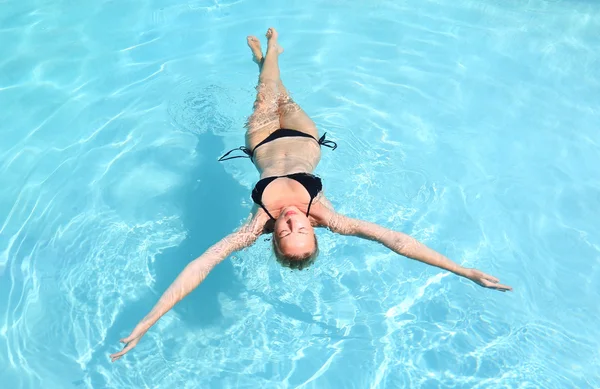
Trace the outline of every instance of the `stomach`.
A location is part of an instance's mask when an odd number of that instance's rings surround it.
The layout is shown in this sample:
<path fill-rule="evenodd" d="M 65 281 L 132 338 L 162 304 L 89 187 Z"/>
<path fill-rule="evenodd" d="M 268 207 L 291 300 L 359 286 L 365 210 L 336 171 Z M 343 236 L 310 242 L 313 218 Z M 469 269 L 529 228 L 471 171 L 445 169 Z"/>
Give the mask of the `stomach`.
<path fill-rule="evenodd" d="M 283 175 L 300 172 L 305 172 L 309 173 L 313 172 L 320 160 L 321 152 L 320 147 L 316 141 L 311 138 L 295 137 L 285 137 L 276 139 L 257 148 L 254 155 L 254 164 L 261 175 L 261 178 L 278 175 Z"/>

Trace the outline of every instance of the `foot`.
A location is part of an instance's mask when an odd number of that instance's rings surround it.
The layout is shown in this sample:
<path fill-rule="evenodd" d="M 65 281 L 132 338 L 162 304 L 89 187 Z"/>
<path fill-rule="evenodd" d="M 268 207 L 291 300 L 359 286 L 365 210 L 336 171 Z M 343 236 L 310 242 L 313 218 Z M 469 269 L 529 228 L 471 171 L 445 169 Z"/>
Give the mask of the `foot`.
<path fill-rule="evenodd" d="M 258 38 L 254 36 L 248 36 L 247 39 L 247 43 L 251 50 L 253 55 L 253 61 L 259 65 L 260 67 L 264 61 L 264 57 L 262 51 L 261 44 Z"/>
<path fill-rule="evenodd" d="M 268 53 L 274 50 L 276 54 L 280 54 L 283 53 L 284 49 L 278 44 L 278 32 L 273 28 L 269 28 L 266 34 L 268 41 L 267 53 Z"/>

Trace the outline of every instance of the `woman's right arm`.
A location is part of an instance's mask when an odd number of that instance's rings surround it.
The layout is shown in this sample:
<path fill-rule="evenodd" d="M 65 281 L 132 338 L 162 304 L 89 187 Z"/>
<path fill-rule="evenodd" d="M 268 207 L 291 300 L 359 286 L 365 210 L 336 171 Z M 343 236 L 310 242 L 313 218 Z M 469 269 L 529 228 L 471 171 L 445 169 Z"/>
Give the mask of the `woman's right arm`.
<path fill-rule="evenodd" d="M 209 248 L 204 254 L 189 263 L 170 286 L 163 294 L 157 303 L 147 316 L 141 320 L 129 336 L 120 341 L 126 345 L 120 352 L 115 353 L 110 356 L 113 363 L 137 345 L 142 336 L 166 313 L 200 284 L 214 267 L 234 252 L 240 250 L 253 244 L 262 233 L 262 229 L 255 217 L 254 219 Z"/>

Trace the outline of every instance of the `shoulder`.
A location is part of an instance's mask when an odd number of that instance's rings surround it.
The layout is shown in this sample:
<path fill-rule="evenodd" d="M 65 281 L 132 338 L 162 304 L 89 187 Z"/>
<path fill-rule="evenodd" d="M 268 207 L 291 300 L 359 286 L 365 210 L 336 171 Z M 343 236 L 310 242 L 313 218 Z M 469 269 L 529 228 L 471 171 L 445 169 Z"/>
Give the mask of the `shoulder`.
<path fill-rule="evenodd" d="M 311 206 L 310 215 L 312 218 L 312 222 L 313 226 L 319 227 L 323 227 L 328 228 L 332 217 L 336 213 L 332 205 L 322 192 L 314 199 L 313 205 Z"/>
<path fill-rule="evenodd" d="M 334 211 L 334 207 L 333 206 L 329 200 L 325 195 L 324 191 L 321 191 L 315 198 L 314 200 L 315 204 L 319 204 L 332 211 Z"/>
<path fill-rule="evenodd" d="M 252 210 L 243 226 L 240 228 L 240 232 L 251 234 L 257 237 L 263 234 L 268 232 L 268 223 L 270 220 L 269 216 L 265 213 L 263 209 L 255 205 Z"/>

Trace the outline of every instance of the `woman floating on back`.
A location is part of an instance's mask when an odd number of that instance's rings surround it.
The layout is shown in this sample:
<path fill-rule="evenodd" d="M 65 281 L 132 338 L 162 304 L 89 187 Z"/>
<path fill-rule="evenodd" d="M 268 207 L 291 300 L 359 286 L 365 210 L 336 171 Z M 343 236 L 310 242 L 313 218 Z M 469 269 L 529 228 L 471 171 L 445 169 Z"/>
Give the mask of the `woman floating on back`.
<path fill-rule="evenodd" d="M 320 159 L 322 146 L 335 150 L 337 145 L 319 134 L 314 122 L 289 95 L 281 80 L 278 59 L 283 50 L 278 43 L 278 32 L 271 27 L 266 34 L 268 41 L 266 56 L 262 53 L 260 42 L 254 35 L 247 38 L 248 44 L 259 67 L 260 73 L 253 113 L 248 120 L 244 146 L 226 153 L 220 160 L 248 157 L 261 175 L 252 192 L 252 198 L 256 205 L 247 223 L 215 244 L 199 257 L 188 264 L 162 296 L 150 313 L 138 324 L 129 336 L 120 341 L 126 345 L 121 351 L 111 355 L 112 361 L 116 361 L 137 345 L 142 336 L 167 312 L 201 283 L 213 268 L 232 253 L 250 246 L 263 234 L 272 234 L 273 250 L 278 261 L 284 266 L 301 270 L 314 262 L 319 251 L 314 228 L 324 227 L 335 233 L 354 236 L 378 242 L 398 254 L 448 271 L 471 280 L 483 287 L 503 291 L 513 290 L 510 286 L 500 284 L 498 279 L 475 269 L 464 268 L 409 236 L 366 221 L 350 218 L 337 213 L 324 195 L 321 179 L 312 174 Z"/>

